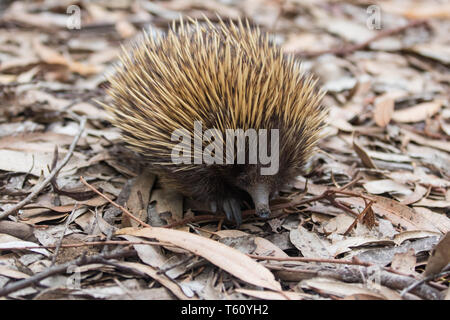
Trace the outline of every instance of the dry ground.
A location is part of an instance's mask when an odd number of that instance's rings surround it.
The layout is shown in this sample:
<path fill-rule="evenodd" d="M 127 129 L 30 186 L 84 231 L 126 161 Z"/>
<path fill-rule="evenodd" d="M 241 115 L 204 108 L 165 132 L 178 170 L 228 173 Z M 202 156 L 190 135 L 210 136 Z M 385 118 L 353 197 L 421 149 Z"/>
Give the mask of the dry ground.
<path fill-rule="evenodd" d="M 450 7 L 447 1 L 302 1 L 298 0 L 196 1 L 3 1 L 0 5 L 0 293 L 5 299 L 440 299 L 450 296 L 448 288 L 450 252 L 450 109 L 449 105 L 450 61 Z M 105 73 L 111 72 L 122 43 L 126 46 L 144 28 L 152 27 L 165 30 L 170 21 L 181 15 L 202 19 L 204 15 L 217 22 L 215 11 L 226 19 L 248 18 L 251 23 L 271 33 L 284 50 L 303 58 L 305 68 L 317 74 L 327 93 L 324 103 L 330 108 L 330 125 L 325 138 L 308 166 L 306 175 L 282 191 L 282 198 L 273 203 L 273 216 L 267 220 L 256 219 L 248 209 L 240 231 L 220 216 L 212 217 L 178 194 L 161 188 L 150 173 L 143 171 L 138 160 L 124 148 L 117 130 L 110 125 L 105 113 L 96 101 L 107 101 Z M 159 228 L 144 228 L 127 214 Z M 78 13 L 81 12 L 80 29 L 76 29 Z M 115 207 L 110 200 L 124 207 Z"/>

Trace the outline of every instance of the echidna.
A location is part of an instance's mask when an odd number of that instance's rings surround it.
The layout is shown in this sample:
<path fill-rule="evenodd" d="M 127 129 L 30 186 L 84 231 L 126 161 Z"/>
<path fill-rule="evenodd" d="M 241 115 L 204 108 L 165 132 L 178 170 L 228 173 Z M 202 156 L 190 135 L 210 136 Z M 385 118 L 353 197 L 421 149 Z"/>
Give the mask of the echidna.
<path fill-rule="evenodd" d="M 271 40 L 269 36 L 241 21 L 236 24 L 232 22 L 215 25 L 207 19 L 203 24 L 193 19 L 186 23 L 182 20 L 172 26 L 166 34 L 156 36 L 145 33 L 142 39 L 133 43 L 130 50 L 125 50 L 114 75 L 110 77 L 110 87 L 108 91 L 114 101 L 106 108 L 112 113 L 114 125 L 121 129 L 125 141 L 133 149 L 145 157 L 148 166 L 169 186 L 194 199 L 207 201 L 213 211 L 225 212 L 228 219 L 241 223 L 241 203 L 250 194 L 258 216 L 266 217 L 270 214 L 269 199 L 284 185 L 301 173 L 306 160 L 312 154 L 324 123 L 326 113 L 321 103 L 324 92 L 318 88 L 316 79 L 300 71 L 300 63 L 294 56 L 285 54 Z M 201 135 L 206 129 L 213 129 L 212 134 Z M 208 153 L 216 162 L 206 161 Z M 244 152 L 244 160 L 239 156 L 239 152 Z M 244 143 L 237 142 L 238 138 L 243 138 Z M 268 154 L 274 163 L 268 163 Z M 258 139 L 266 134 L 266 140 Z M 221 143 L 226 145 L 220 150 Z M 254 143 L 259 143 L 256 149 Z"/>

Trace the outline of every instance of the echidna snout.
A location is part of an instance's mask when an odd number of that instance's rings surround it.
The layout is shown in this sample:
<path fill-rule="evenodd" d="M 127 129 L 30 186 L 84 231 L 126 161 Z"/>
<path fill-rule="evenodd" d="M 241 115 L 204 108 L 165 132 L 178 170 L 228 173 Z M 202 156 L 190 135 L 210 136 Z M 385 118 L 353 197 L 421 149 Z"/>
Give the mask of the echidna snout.
<path fill-rule="evenodd" d="M 250 195 L 254 203 L 255 207 L 255 211 L 256 215 L 262 218 L 268 218 L 271 212 L 269 206 L 270 189 L 267 184 L 261 183 L 256 184 L 245 189 Z"/>

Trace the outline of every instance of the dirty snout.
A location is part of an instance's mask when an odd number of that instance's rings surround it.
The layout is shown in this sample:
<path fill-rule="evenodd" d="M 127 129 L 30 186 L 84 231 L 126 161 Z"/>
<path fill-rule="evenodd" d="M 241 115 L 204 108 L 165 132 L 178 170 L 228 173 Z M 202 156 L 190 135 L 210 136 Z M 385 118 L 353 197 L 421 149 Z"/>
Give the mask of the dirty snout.
<path fill-rule="evenodd" d="M 271 212 L 269 206 L 270 188 L 264 184 L 261 183 L 245 188 L 252 198 L 255 205 L 255 211 L 256 215 L 262 218 L 268 218 Z"/>

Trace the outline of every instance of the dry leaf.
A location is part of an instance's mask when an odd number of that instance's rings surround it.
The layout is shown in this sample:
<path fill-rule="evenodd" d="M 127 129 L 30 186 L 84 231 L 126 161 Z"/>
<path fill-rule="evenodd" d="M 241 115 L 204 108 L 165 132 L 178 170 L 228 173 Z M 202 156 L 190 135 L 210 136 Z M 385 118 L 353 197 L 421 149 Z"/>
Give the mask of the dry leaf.
<path fill-rule="evenodd" d="M 63 65 L 69 68 L 70 71 L 78 73 L 82 75 L 87 76 L 92 74 L 96 74 L 100 72 L 102 68 L 100 66 L 84 64 L 79 62 L 73 61 L 63 56 L 58 52 L 52 49 L 41 44 L 37 38 L 33 42 L 36 51 L 41 59 L 46 63 L 50 64 Z"/>
<path fill-rule="evenodd" d="M 428 261 L 425 271 L 425 276 L 438 273 L 445 267 L 450 263 L 450 232 L 448 232 L 440 241 L 436 246 L 433 251 Z"/>
<path fill-rule="evenodd" d="M 386 179 L 382 179 L 384 180 L 376 180 L 364 183 L 363 185 L 367 192 L 371 193 L 372 194 L 381 194 L 387 192 L 392 192 L 407 195 L 411 194 L 412 192 L 409 188 L 404 185 L 403 185 L 392 180 Z"/>
<path fill-rule="evenodd" d="M 315 278 L 302 281 L 300 284 L 300 287 L 327 293 L 338 296 L 343 297 L 351 296 L 357 294 L 364 294 L 370 296 L 374 296 L 379 299 L 392 299 L 397 300 L 401 299 L 400 295 L 393 290 L 389 290 L 388 288 L 379 286 L 378 290 L 368 288 L 361 284 L 356 284 L 346 283 L 326 278 Z M 379 289 L 384 288 L 381 290 Z"/>
<path fill-rule="evenodd" d="M 391 267 L 395 270 L 405 274 L 414 275 L 416 274 L 415 269 L 416 262 L 416 258 L 414 249 L 410 248 L 408 251 L 401 253 L 397 253 L 395 254 L 391 263 Z"/>
<path fill-rule="evenodd" d="M 116 263 L 125 267 L 132 268 L 140 271 L 146 274 L 157 281 L 162 285 L 172 292 L 176 297 L 182 300 L 188 300 L 189 298 L 187 297 L 176 283 L 169 279 L 164 275 L 158 273 L 158 270 L 150 266 L 141 264 L 140 263 L 120 261 L 122 262 L 116 262 Z"/>
<path fill-rule="evenodd" d="M 155 175 L 147 171 L 146 171 L 136 177 L 131 187 L 130 194 L 127 201 L 126 200 L 126 205 L 130 212 L 141 221 L 147 221 L 147 207 L 149 202 L 150 194 L 152 188 L 156 177 Z M 136 227 L 140 224 L 135 221 L 136 220 L 132 220 L 126 215 L 122 215 L 122 227 L 127 227 L 131 226 Z"/>
<path fill-rule="evenodd" d="M 435 100 L 435 101 L 418 104 L 418 105 L 400 110 L 393 113 L 392 118 L 395 121 L 404 123 L 413 122 L 418 122 L 423 121 L 432 116 L 439 111 L 443 103 L 443 100 Z"/>
<path fill-rule="evenodd" d="M 394 111 L 395 97 L 389 94 L 385 94 L 375 99 L 374 104 L 374 119 L 376 124 L 381 127 L 385 127 L 391 121 L 392 115 Z"/>
<path fill-rule="evenodd" d="M 427 188 L 425 188 L 418 184 L 417 185 L 416 183 L 414 192 L 410 194 L 401 200 L 401 203 L 404 205 L 408 205 L 416 202 L 423 198 L 427 192 L 428 191 Z"/>
<path fill-rule="evenodd" d="M 304 257 L 311 258 L 332 258 L 325 243 L 314 233 L 307 230 L 300 225 L 297 229 L 291 230 L 289 236 L 292 243 L 301 252 Z"/>
<path fill-rule="evenodd" d="M 116 234 L 125 234 L 150 238 L 155 238 L 161 241 L 174 244 L 174 245 L 190 251 L 195 254 L 201 256 L 217 266 L 242 280 L 248 283 L 276 291 L 281 291 L 280 283 L 276 282 L 272 273 L 267 269 L 244 254 L 236 250 L 216 241 L 183 231 L 153 227 L 153 228 L 136 229 L 132 228 L 126 228 L 119 230 Z"/>
<path fill-rule="evenodd" d="M 361 160 L 364 165 L 369 168 L 377 169 L 376 165 L 375 165 L 365 149 L 356 141 L 356 138 L 354 138 L 353 141 L 353 147 L 356 153 L 357 153 Z"/>

